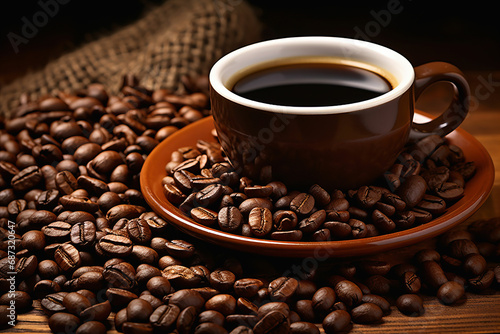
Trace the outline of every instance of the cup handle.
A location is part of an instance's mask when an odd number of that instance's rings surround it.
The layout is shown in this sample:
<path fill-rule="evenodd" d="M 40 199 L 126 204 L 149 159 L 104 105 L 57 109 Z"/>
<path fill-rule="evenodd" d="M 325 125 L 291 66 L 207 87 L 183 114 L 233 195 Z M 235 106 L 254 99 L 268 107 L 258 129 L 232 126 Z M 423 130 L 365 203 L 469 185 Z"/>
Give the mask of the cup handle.
<path fill-rule="evenodd" d="M 469 110 L 470 96 L 470 88 L 462 72 L 455 66 L 445 62 L 432 62 L 415 67 L 415 81 L 414 85 L 415 99 L 416 101 L 423 91 L 432 84 L 441 81 L 449 82 L 453 84 L 454 88 L 454 97 L 447 109 L 442 114 L 428 122 L 424 123 L 413 123 L 409 138 L 410 142 L 415 142 L 422 138 L 432 134 L 436 134 L 440 136 L 445 136 L 459 126 L 465 118 Z"/>

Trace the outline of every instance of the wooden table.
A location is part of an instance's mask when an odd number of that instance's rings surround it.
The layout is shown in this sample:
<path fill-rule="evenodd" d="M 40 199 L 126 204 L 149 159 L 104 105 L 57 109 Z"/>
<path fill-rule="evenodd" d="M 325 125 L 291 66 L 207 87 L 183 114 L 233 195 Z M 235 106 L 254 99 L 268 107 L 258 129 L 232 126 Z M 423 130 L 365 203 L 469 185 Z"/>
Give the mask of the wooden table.
<path fill-rule="evenodd" d="M 354 325 L 350 333 L 440 333 L 444 332 L 463 333 L 500 333 L 500 291 L 496 290 L 483 295 L 467 293 L 465 302 L 458 305 L 444 306 L 435 297 L 426 297 L 424 305 L 425 309 L 425 315 L 418 317 L 409 317 L 402 315 L 394 306 L 390 315 L 384 317 L 382 324 L 372 325 Z M 463 224 L 467 224 L 477 219 L 500 217 L 500 72 L 469 72 L 467 76 L 476 102 L 462 127 L 477 138 L 485 147 L 490 154 L 494 163 L 496 175 L 493 189 L 489 197 L 481 208 Z M 18 326 L 2 331 L 10 333 L 45 333 L 50 332 L 46 317 L 39 307 L 38 302 L 35 302 L 35 308 L 27 314 L 18 315 Z M 423 107 L 433 107 L 443 105 L 435 97 L 442 93 L 443 87 L 437 87 L 425 98 L 418 103 Z M 433 239 L 401 250 L 401 252 L 410 254 L 433 243 Z"/>

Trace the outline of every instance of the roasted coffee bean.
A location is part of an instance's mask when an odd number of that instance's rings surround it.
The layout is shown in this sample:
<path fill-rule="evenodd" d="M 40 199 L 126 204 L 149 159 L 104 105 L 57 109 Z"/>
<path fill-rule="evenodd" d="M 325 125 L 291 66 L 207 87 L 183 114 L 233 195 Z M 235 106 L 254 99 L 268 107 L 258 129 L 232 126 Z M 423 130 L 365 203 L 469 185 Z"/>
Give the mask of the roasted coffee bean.
<path fill-rule="evenodd" d="M 180 313 L 179 307 L 173 304 L 167 305 L 162 305 L 155 309 L 151 315 L 149 319 L 150 323 L 152 324 L 154 328 L 160 331 L 170 331 L 174 329 L 176 325 L 177 319 Z"/>
<path fill-rule="evenodd" d="M 325 210 L 318 210 L 312 214 L 307 218 L 301 221 L 298 226 L 300 230 L 304 233 L 311 233 L 319 229 L 320 226 L 322 225 L 326 218 L 326 214 Z"/>
<path fill-rule="evenodd" d="M 432 261 L 439 262 L 441 258 L 441 256 L 439 252 L 438 252 L 434 249 L 427 248 L 419 251 L 414 255 L 414 259 L 419 263 L 422 263 L 426 261 Z"/>
<path fill-rule="evenodd" d="M 80 319 L 76 316 L 70 313 L 63 312 L 59 312 L 54 314 L 48 319 L 48 324 L 53 333 L 64 333 L 75 332 L 80 325 Z"/>
<path fill-rule="evenodd" d="M 19 191 L 25 191 L 30 189 L 37 185 L 41 181 L 43 177 L 41 172 L 38 166 L 29 166 L 22 170 L 13 177 L 11 181 L 11 185 L 14 190 Z"/>
<path fill-rule="evenodd" d="M 219 226 L 223 231 L 228 232 L 233 232 L 239 229 L 243 221 L 243 217 L 241 213 L 237 207 L 233 206 L 227 206 L 220 209 L 218 213 L 218 222 Z"/>
<path fill-rule="evenodd" d="M 193 256 L 195 252 L 195 247 L 190 243 L 186 241 L 182 240 L 169 240 L 171 241 L 166 241 L 165 245 L 166 247 L 166 251 L 172 256 L 176 258 L 182 259 L 183 258 L 189 258 Z"/>
<path fill-rule="evenodd" d="M 355 323 L 359 323 L 363 324 L 374 323 L 379 322 L 383 316 L 383 312 L 381 308 L 377 305 L 373 303 L 367 302 L 369 303 L 364 303 L 352 309 L 351 312 L 352 321 Z"/>
<path fill-rule="evenodd" d="M 424 281 L 432 287 L 432 288 L 437 289 L 442 285 L 448 281 L 440 264 L 434 261 L 425 261 L 421 263 Z"/>
<path fill-rule="evenodd" d="M 362 208 L 366 208 L 365 209 L 373 207 L 381 198 L 382 194 L 380 190 L 374 187 L 367 186 L 363 186 L 358 189 L 358 190 L 356 194 L 356 197 Z"/>
<path fill-rule="evenodd" d="M 199 334 L 206 334 L 210 333 L 217 334 L 224 334 L 228 332 L 225 328 L 218 324 L 209 322 L 199 324 L 194 330 L 194 333 Z"/>
<path fill-rule="evenodd" d="M 91 245 L 95 241 L 96 235 L 96 228 L 94 223 L 90 221 L 84 221 L 86 222 L 76 224 L 72 226 L 70 234 L 71 242 L 75 245 L 84 246 Z"/>
<path fill-rule="evenodd" d="M 479 275 L 468 280 L 469 286 L 473 289 L 477 291 L 483 291 L 487 289 L 491 286 L 495 279 L 495 273 L 491 270 L 486 270 L 485 272 L 480 275 Z"/>
<path fill-rule="evenodd" d="M 113 192 L 105 192 L 98 198 L 97 203 L 100 209 L 103 213 L 107 213 L 110 209 L 117 205 L 122 204 L 122 200 L 118 194 Z"/>
<path fill-rule="evenodd" d="M 411 293 L 417 293 L 420 291 L 421 285 L 421 281 L 419 277 L 414 273 L 410 271 L 407 271 L 403 274 L 402 278 L 403 284 L 403 288 L 406 292 Z"/>
<path fill-rule="evenodd" d="M 371 303 L 375 304 L 381 308 L 384 314 L 386 314 L 390 313 L 391 309 L 390 308 L 391 306 L 389 302 L 385 298 L 378 295 L 370 294 L 364 294 L 362 298 L 362 302 L 365 303 Z"/>
<path fill-rule="evenodd" d="M 45 312 L 46 313 L 50 315 L 57 312 L 63 312 L 67 310 L 63 304 L 63 301 L 64 297 L 69 293 L 67 292 L 58 292 L 51 294 L 47 295 L 41 300 L 41 304 L 42 308 Z"/>
<path fill-rule="evenodd" d="M 127 320 L 133 322 L 148 322 L 150 317 L 153 312 L 153 308 L 152 308 L 151 304 L 144 300 L 139 298 L 133 300 L 128 304 L 127 309 Z"/>
<path fill-rule="evenodd" d="M 455 201 L 459 199 L 463 196 L 464 192 L 464 188 L 455 183 L 451 182 L 445 182 L 435 193 L 446 201 L 451 202 Z"/>
<path fill-rule="evenodd" d="M 213 310 L 202 311 L 198 316 L 198 321 L 199 323 L 203 323 L 208 322 L 217 324 L 223 327 L 225 318 L 224 317 L 221 313 Z"/>
<path fill-rule="evenodd" d="M 55 282 L 51 280 L 41 280 L 37 282 L 33 288 L 33 293 L 35 297 L 35 298 L 40 299 L 49 294 L 55 293 L 61 291 L 61 288 L 58 283 Z"/>
<path fill-rule="evenodd" d="M 127 224 L 127 231 L 130 238 L 134 243 L 143 244 L 147 243 L 151 240 L 152 234 L 151 230 L 146 220 L 139 218 L 135 218 L 130 220 Z"/>
<path fill-rule="evenodd" d="M 190 213 L 192 218 L 197 222 L 203 225 L 210 226 L 214 225 L 218 220 L 218 214 L 215 212 L 211 210 L 201 207 L 196 207 L 192 209 L 191 208 Z"/>
<path fill-rule="evenodd" d="M 300 193 L 291 200 L 290 205 L 290 209 L 296 213 L 300 215 L 305 215 L 310 214 L 313 209 L 315 204 L 315 200 L 313 196 L 307 193 Z"/>
<path fill-rule="evenodd" d="M 200 311 L 205 303 L 205 300 L 200 293 L 192 289 L 180 289 L 175 292 L 169 296 L 168 301 L 169 305 L 174 305 L 178 306 L 180 310 L 184 309 L 191 306 Z"/>
<path fill-rule="evenodd" d="M 138 296 L 132 292 L 124 289 L 111 287 L 106 290 L 106 296 L 107 298 L 110 302 L 114 310 L 119 310 L 127 306 L 130 301 L 134 299 L 138 298 Z"/>
<path fill-rule="evenodd" d="M 404 294 L 399 297 L 396 301 L 396 305 L 399 311 L 404 314 L 408 316 L 419 316 L 423 315 L 425 311 L 424 309 L 423 302 L 422 298 L 415 294 Z"/>
<path fill-rule="evenodd" d="M 227 270 L 220 269 L 216 269 L 210 273 L 209 278 L 210 285 L 215 289 L 219 291 L 224 292 L 228 291 L 233 288 L 234 282 L 235 284 L 236 276 L 231 271 Z"/>
<path fill-rule="evenodd" d="M 63 195 L 69 195 L 78 188 L 77 180 L 76 179 L 74 175 L 68 171 L 60 171 L 62 172 L 58 172 L 55 176 L 55 187 L 56 185 L 58 191 Z"/>
<path fill-rule="evenodd" d="M 316 316 L 315 314 L 312 300 L 308 299 L 302 299 L 296 301 L 294 310 L 299 316 L 302 321 L 313 322 L 317 321 L 316 320 Z"/>
<path fill-rule="evenodd" d="M 301 321 L 297 321 L 299 322 L 294 322 L 290 324 L 290 333 L 295 334 L 319 334 L 320 332 L 319 328 L 313 323 L 309 322 Z"/>
<path fill-rule="evenodd" d="M 118 235 L 108 234 L 100 239 L 98 243 L 99 248 L 106 254 L 112 257 L 126 257 L 131 254 L 133 245 L 132 241 L 128 238 L 123 236 Z"/>
<path fill-rule="evenodd" d="M 368 232 L 366 225 L 363 221 L 356 219 L 350 219 L 348 223 L 351 229 L 351 236 L 356 239 L 366 237 Z"/>
<path fill-rule="evenodd" d="M 193 306 L 188 306 L 180 312 L 177 319 L 176 328 L 179 334 L 189 334 L 194 326 L 196 319 L 197 313 L 198 313 L 195 307 Z"/>
<path fill-rule="evenodd" d="M 432 214 L 433 215 L 439 215 L 445 211 L 447 207 L 445 202 L 442 198 L 435 196 L 427 194 L 422 198 L 422 200 L 415 207 L 426 211 Z"/>
<path fill-rule="evenodd" d="M 323 320 L 322 326 L 326 334 L 342 332 L 347 330 L 350 325 L 351 321 L 351 315 L 347 311 L 343 310 L 335 310 L 327 315 Z"/>
<path fill-rule="evenodd" d="M 392 219 L 391 219 L 385 214 L 379 210 L 375 209 L 372 213 L 372 221 L 375 226 L 380 230 L 384 232 L 388 232 L 393 231 L 396 227 L 396 225 Z"/>
<path fill-rule="evenodd" d="M 145 211 L 144 207 L 138 205 L 124 204 L 120 204 L 113 207 L 106 213 L 106 217 L 111 225 L 123 218 L 130 219 L 136 218 Z"/>
<path fill-rule="evenodd" d="M 21 241 L 21 245 L 23 249 L 26 249 L 32 252 L 35 252 L 43 250 L 43 249 L 46 245 L 45 239 L 45 235 L 41 231 L 33 230 L 34 231 L 29 231 L 23 234 Z"/>
<path fill-rule="evenodd" d="M 238 280 L 234 282 L 234 286 L 233 286 L 235 293 L 239 296 L 247 298 L 253 298 L 264 285 L 264 284 L 261 280 L 252 278 L 244 278 Z"/>
<path fill-rule="evenodd" d="M 206 301 L 205 305 L 205 309 L 210 310 L 214 310 L 219 312 L 226 316 L 230 315 L 230 314 L 234 313 L 237 304 L 236 300 L 232 295 L 228 294 L 219 294 Z"/>
<path fill-rule="evenodd" d="M 290 210 L 277 210 L 273 215 L 273 220 L 274 228 L 278 231 L 282 231 L 291 230 L 295 228 L 298 223 L 298 219 L 296 213 Z"/>
<path fill-rule="evenodd" d="M 44 226 L 41 230 L 45 236 L 46 237 L 51 239 L 49 240 L 63 240 L 68 239 L 66 238 L 70 236 L 72 226 L 65 222 L 57 221 Z"/>
<path fill-rule="evenodd" d="M 352 231 L 352 227 L 348 224 L 343 222 L 335 221 L 328 221 L 324 223 L 324 227 L 329 229 L 331 233 L 332 239 L 344 239 L 351 235 Z"/>
<path fill-rule="evenodd" d="M 67 311 L 77 316 L 79 316 L 82 311 L 91 306 L 91 302 L 84 296 L 76 292 L 71 292 L 66 295 L 65 296 L 63 300 L 63 304 Z"/>
<path fill-rule="evenodd" d="M 408 177 L 398 189 L 397 195 L 399 195 L 403 201 L 407 204 L 408 207 L 412 207 L 416 206 L 420 202 L 421 202 L 425 194 L 427 188 L 427 184 L 425 181 L 425 179 L 418 175 L 413 175 Z"/>
<path fill-rule="evenodd" d="M 136 282 L 135 278 L 136 272 L 132 265 L 125 262 L 121 262 L 115 264 L 109 265 L 105 267 L 103 273 L 103 277 L 107 283 L 116 288 L 128 290 L 132 290 L 136 286 Z"/>
<path fill-rule="evenodd" d="M 482 255 L 475 253 L 473 253 L 468 255 L 464 258 L 462 266 L 464 271 L 467 276 L 477 276 L 481 274 L 486 270 L 487 264 L 486 260 Z"/>
<path fill-rule="evenodd" d="M 154 277 L 161 277 L 161 270 L 155 266 L 152 265 L 147 263 L 142 263 L 136 267 L 136 276 L 135 278 L 138 284 L 142 286 L 146 285 L 149 280 Z M 157 263 L 158 261 L 158 256 L 156 256 L 154 261 L 151 262 L 153 263 Z M 151 248 L 143 246 L 140 247 L 143 248 L 152 250 Z M 143 257 L 149 258 L 149 256 L 145 256 Z M 168 288 L 170 288 L 170 285 L 168 285 Z M 138 247 L 137 245 L 133 247 Z"/>
<path fill-rule="evenodd" d="M 173 286 L 177 288 L 191 288 L 196 286 L 201 280 L 201 278 L 193 272 L 190 268 L 180 265 L 170 265 L 162 270 L 162 276 L 168 279 Z"/>
<path fill-rule="evenodd" d="M 272 212 L 268 208 L 262 207 L 254 207 L 249 213 L 248 223 L 250 227 L 252 234 L 258 237 L 261 237 L 268 234 L 271 231 L 273 222 L 272 216 Z"/>
<path fill-rule="evenodd" d="M 93 170 L 100 174 L 105 174 L 110 172 L 119 165 L 124 162 L 122 158 L 119 153 L 111 150 L 107 151 L 100 152 L 94 159 L 92 159 L 89 163 Z"/>
<path fill-rule="evenodd" d="M 86 289 L 96 291 L 102 289 L 104 286 L 104 277 L 102 271 L 92 271 L 85 273 L 78 277 L 77 284 L 78 288 L 81 289 Z"/>
<path fill-rule="evenodd" d="M 118 331 L 122 331 L 123 324 L 127 321 L 127 316 L 126 307 L 125 307 L 116 312 L 114 319 L 114 323 L 115 327 Z"/>
<path fill-rule="evenodd" d="M 50 189 L 45 191 L 44 191 L 37 197 L 36 202 L 36 208 L 40 210 L 46 210 L 50 211 L 54 209 L 58 204 L 59 196 L 59 191 L 56 189 Z"/>
<path fill-rule="evenodd" d="M 465 289 L 461 284 L 454 281 L 450 281 L 445 283 L 438 289 L 437 294 L 438 299 L 445 304 L 453 304 L 462 298 L 465 294 Z"/>
<path fill-rule="evenodd" d="M 288 231 L 276 231 L 271 233 L 271 238 L 276 240 L 291 241 L 298 241 L 302 239 L 303 235 L 302 231 L 298 230 L 290 230 Z"/>
<path fill-rule="evenodd" d="M 323 207 L 330 203 L 331 198 L 330 194 L 318 184 L 313 184 L 309 189 L 308 193 L 312 195 L 315 199 L 315 203 L 321 207 Z"/>
<path fill-rule="evenodd" d="M 162 276 L 155 276 L 150 278 L 147 282 L 146 286 L 149 292 L 153 295 L 159 298 L 162 298 L 170 293 L 171 289 L 171 286 L 169 280 Z"/>
<path fill-rule="evenodd" d="M 73 245 L 69 244 L 61 244 L 56 250 L 54 254 L 54 258 L 56 262 L 63 271 L 67 271 L 75 269 L 81 264 L 81 260 L 79 252 Z"/>
<path fill-rule="evenodd" d="M 60 269 L 55 261 L 47 259 L 48 260 L 42 260 L 42 261 L 38 263 L 38 273 L 42 279 L 52 279 L 59 275 L 60 271 Z"/>
<path fill-rule="evenodd" d="M 342 280 L 335 285 L 334 290 L 337 297 L 343 302 L 350 307 L 357 305 L 361 301 L 363 293 L 360 288 L 356 284 L 351 281 L 347 280 Z"/>
<path fill-rule="evenodd" d="M 288 333 L 290 328 L 290 324 L 289 320 L 286 315 L 279 311 L 271 311 L 262 317 L 258 323 L 254 326 L 253 331 L 256 334 L 261 334 L 270 332 L 271 330 L 275 333 Z"/>
<path fill-rule="evenodd" d="M 378 210 L 379 211 L 387 216 L 391 216 L 395 214 L 396 212 L 396 208 L 393 206 L 389 204 L 378 201 L 375 205 L 375 209 L 374 211 Z"/>
<path fill-rule="evenodd" d="M 391 269 L 391 265 L 387 262 L 386 261 L 366 260 L 367 261 L 362 261 L 360 264 L 361 269 L 367 274 L 370 275 L 387 275 Z"/>
<path fill-rule="evenodd" d="M 414 224 L 416 219 L 415 214 L 411 211 L 405 211 L 397 213 L 393 218 L 392 218 L 398 228 L 402 229 L 406 229 L 412 227 Z"/>
<path fill-rule="evenodd" d="M 296 191 L 292 191 L 289 193 L 284 195 L 275 201 L 275 208 L 281 210 L 281 209 L 285 210 L 286 209 L 290 209 L 290 204 L 293 198 L 297 196 L 300 192 Z"/>
<path fill-rule="evenodd" d="M 249 197 L 260 197 L 265 198 L 271 196 L 272 193 L 273 195 L 273 187 L 268 185 L 264 186 L 256 185 L 252 186 L 248 186 L 244 188 L 244 193 Z"/>
<path fill-rule="evenodd" d="M 260 208 L 264 209 L 265 208 L 269 210 L 272 210 L 273 206 L 272 202 L 270 200 L 262 198 L 249 198 L 245 200 L 239 205 L 239 209 L 242 214 L 246 216 L 250 213 L 252 209 L 256 208 Z"/>
<path fill-rule="evenodd" d="M 370 292 L 376 294 L 382 295 L 386 295 L 390 292 L 391 288 L 391 281 L 387 278 L 381 275 L 372 275 L 365 279 L 364 283 Z"/>
<path fill-rule="evenodd" d="M 295 278 L 287 277 L 280 277 L 270 282 L 268 287 L 271 300 L 276 301 L 280 301 L 282 302 L 290 300 L 298 287 L 298 282 Z"/>
<path fill-rule="evenodd" d="M 278 311 L 286 315 L 287 317 L 290 313 L 290 309 L 288 304 L 284 302 L 268 302 L 261 305 L 258 310 L 258 317 L 261 318 L 267 314 L 273 311 Z"/>
<path fill-rule="evenodd" d="M 315 313 L 319 315 L 325 315 L 329 312 L 335 301 L 336 297 L 335 293 L 333 289 L 329 287 L 322 287 L 315 292 L 312 298 L 312 302 L 313 308 Z"/>
<path fill-rule="evenodd" d="M 195 196 L 196 201 L 200 206 L 207 207 L 215 203 L 223 194 L 223 188 L 221 184 L 210 184 L 202 189 L 196 193 L 196 198 Z"/>
<path fill-rule="evenodd" d="M 448 254 L 453 257 L 459 259 L 464 259 L 467 255 L 472 254 L 478 254 L 479 252 L 476 245 L 473 241 L 466 239 L 458 239 L 460 240 L 455 240 L 449 243 L 447 249 Z"/>
<path fill-rule="evenodd" d="M 98 321 L 89 321 L 80 325 L 76 331 L 76 334 L 105 334 L 107 331 L 106 327 L 102 322 Z"/>
<path fill-rule="evenodd" d="M 128 322 L 123 323 L 122 328 L 123 333 L 126 334 L 142 334 L 153 333 L 153 328 L 151 324 L 147 323 L 142 323 L 132 322 L 126 321 Z"/>

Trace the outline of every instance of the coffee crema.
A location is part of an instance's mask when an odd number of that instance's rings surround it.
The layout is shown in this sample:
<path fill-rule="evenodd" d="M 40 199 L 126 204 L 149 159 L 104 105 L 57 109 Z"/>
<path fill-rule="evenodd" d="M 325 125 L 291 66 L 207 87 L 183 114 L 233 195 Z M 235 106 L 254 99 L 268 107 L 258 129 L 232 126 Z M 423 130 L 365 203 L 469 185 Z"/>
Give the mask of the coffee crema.
<path fill-rule="evenodd" d="M 303 57 L 299 58 L 286 58 L 271 62 L 263 63 L 248 68 L 234 76 L 228 86 L 232 91 L 238 95 L 251 100 L 270 104 L 297 107 L 313 107 L 334 106 L 364 101 L 377 97 L 390 91 L 395 87 L 394 79 L 389 77 L 383 70 L 372 65 L 360 62 L 331 57 Z"/>

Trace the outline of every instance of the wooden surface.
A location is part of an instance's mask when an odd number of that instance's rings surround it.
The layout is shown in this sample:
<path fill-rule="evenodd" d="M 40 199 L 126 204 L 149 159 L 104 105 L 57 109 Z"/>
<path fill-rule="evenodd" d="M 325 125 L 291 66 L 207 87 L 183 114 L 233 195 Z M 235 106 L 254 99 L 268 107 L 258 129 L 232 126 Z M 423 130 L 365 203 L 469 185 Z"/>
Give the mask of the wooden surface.
<path fill-rule="evenodd" d="M 500 333 L 500 291 L 490 290 L 481 295 L 467 293 L 466 298 L 463 302 L 453 306 L 444 306 L 434 297 L 425 297 L 425 314 L 420 317 L 409 317 L 402 315 L 394 306 L 390 315 L 384 317 L 382 323 L 375 325 L 354 325 L 350 333 L 496 333 Z M 465 225 L 477 219 L 500 217 L 500 72 L 475 72 L 467 74 L 476 102 L 462 127 L 477 138 L 485 147 L 491 155 L 495 168 L 496 173 L 494 187 L 489 197 L 482 207 L 470 218 L 463 224 Z M 27 314 L 18 315 L 18 325 L 0 332 L 17 333 L 43 333 L 50 332 L 46 317 L 35 301 L 35 308 Z M 417 249 L 425 247 L 434 241 L 430 240 L 397 252 L 401 255 L 411 254 Z M 436 102 L 431 92 L 428 98 L 432 103 L 424 100 L 419 103 L 424 107 L 434 107 Z M 113 329 L 110 321 L 110 333 L 116 333 Z M 489 79 L 490 85 L 486 85 Z"/>

